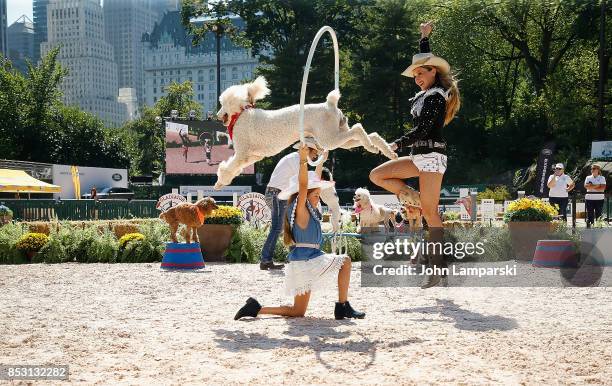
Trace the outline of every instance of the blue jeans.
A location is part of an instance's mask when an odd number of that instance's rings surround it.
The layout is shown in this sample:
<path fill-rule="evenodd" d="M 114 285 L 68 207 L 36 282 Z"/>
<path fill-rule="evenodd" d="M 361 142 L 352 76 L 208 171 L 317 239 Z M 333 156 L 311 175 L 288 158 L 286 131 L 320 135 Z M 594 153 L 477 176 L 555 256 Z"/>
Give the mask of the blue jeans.
<path fill-rule="evenodd" d="M 278 199 L 279 190 L 274 188 L 267 188 L 265 194 L 265 199 L 267 204 L 271 209 L 271 225 L 269 233 L 262 250 L 261 262 L 272 262 L 275 247 L 279 236 L 283 228 L 284 217 L 287 205 L 287 201 Z"/>

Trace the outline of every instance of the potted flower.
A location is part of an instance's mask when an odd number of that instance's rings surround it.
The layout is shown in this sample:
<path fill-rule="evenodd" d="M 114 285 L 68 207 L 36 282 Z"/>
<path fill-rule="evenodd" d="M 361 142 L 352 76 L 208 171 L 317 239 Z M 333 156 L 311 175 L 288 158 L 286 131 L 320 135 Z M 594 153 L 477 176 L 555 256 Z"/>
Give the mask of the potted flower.
<path fill-rule="evenodd" d="M 521 198 L 509 204 L 507 210 L 504 214 L 504 220 L 508 225 L 514 251 L 517 259 L 528 261 L 532 260 L 538 240 L 545 239 L 552 229 L 552 219 L 558 214 L 558 210 L 554 206 L 549 203 L 536 198 Z"/>
<path fill-rule="evenodd" d="M 202 251 L 206 261 L 224 261 L 225 252 L 229 247 L 235 227 L 239 225 L 243 222 L 243 213 L 239 208 L 231 206 L 219 205 L 217 209 L 205 219 L 204 225 L 198 229 L 198 235 Z"/>
<path fill-rule="evenodd" d="M 3 205 L 0 205 L 0 226 L 8 223 L 12 221 L 13 217 L 13 212 L 7 207 Z"/>
<path fill-rule="evenodd" d="M 23 235 L 17 242 L 15 246 L 17 249 L 25 253 L 29 261 L 31 262 L 33 257 L 37 254 L 40 249 L 49 241 L 49 237 L 43 233 L 34 233 L 30 232 Z"/>

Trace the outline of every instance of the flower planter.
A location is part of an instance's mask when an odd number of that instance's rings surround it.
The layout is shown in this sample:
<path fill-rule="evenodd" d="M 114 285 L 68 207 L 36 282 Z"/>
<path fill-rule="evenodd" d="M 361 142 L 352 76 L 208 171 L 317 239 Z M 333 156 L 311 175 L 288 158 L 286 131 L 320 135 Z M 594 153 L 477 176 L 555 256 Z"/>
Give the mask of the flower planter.
<path fill-rule="evenodd" d="M 553 223 L 542 221 L 527 221 L 525 222 L 509 222 L 508 226 L 511 238 L 512 245 L 516 259 L 522 261 L 532 261 L 538 241 L 545 239 L 548 234 L 553 230 Z"/>
<path fill-rule="evenodd" d="M 36 251 L 34 251 L 30 250 L 32 251 L 27 251 L 26 254 L 28 262 L 32 262 L 34 257 L 36 256 L 38 252 Z"/>
<path fill-rule="evenodd" d="M 197 229 L 198 236 L 205 262 L 225 262 L 225 251 L 229 248 L 234 229 L 234 225 L 216 224 L 204 224 L 203 226 Z"/>

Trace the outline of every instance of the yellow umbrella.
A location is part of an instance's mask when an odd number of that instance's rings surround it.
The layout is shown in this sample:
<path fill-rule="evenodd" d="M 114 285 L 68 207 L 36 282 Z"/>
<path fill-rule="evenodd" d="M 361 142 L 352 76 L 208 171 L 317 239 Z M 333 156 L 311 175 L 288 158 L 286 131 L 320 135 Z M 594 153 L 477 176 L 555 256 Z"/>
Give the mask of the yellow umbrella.
<path fill-rule="evenodd" d="M 17 193 L 61 193 L 61 187 L 56 185 L 49 184 L 34 178 L 27 174 L 25 171 L 8 169 L 0 169 L 0 192 Z"/>

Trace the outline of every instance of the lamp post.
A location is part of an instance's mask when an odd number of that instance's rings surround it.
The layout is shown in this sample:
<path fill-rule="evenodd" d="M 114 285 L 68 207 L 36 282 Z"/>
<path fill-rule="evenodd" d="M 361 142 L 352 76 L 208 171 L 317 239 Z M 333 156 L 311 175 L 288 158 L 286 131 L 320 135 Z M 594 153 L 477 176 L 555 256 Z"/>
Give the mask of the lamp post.
<path fill-rule="evenodd" d="M 221 37 L 224 32 L 224 26 L 216 22 L 211 28 L 216 37 L 216 67 L 217 92 L 216 96 L 217 102 L 217 110 L 221 109 L 220 108 L 220 103 L 218 99 L 220 95 L 221 91 L 221 86 L 220 75 L 221 71 L 220 60 L 220 53 Z"/>

